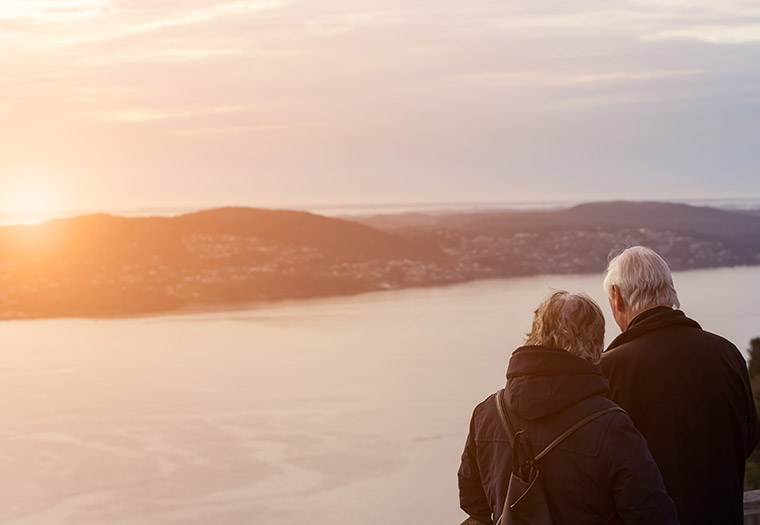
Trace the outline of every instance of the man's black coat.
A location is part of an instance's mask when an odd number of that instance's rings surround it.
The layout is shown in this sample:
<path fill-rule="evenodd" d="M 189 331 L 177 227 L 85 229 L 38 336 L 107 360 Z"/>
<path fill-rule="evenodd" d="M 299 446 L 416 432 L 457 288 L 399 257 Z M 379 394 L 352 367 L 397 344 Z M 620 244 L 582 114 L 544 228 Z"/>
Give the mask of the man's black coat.
<path fill-rule="evenodd" d="M 735 346 L 719 336 L 702 330 L 698 323 L 686 317 L 683 312 L 665 307 L 658 307 L 646 311 L 635 318 L 624 332 L 615 339 L 603 355 L 601 369 L 610 382 L 609 397 L 627 411 L 637 428 L 644 436 L 661 473 L 668 493 L 675 502 L 681 524 L 743 524 L 743 479 L 746 459 L 752 452 L 758 440 L 758 419 L 749 381 L 746 362 Z"/>

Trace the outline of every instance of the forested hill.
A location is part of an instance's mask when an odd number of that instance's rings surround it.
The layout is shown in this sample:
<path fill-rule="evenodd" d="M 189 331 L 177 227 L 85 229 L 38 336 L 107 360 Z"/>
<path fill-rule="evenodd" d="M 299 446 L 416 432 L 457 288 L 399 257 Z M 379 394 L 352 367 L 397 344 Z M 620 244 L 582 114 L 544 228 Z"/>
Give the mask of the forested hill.
<path fill-rule="evenodd" d="M 603 270 L 611 253 L 636 244 L 646 245 L 661 253 L 674 270 L 760 264 L 760 214 L 668 203 L 618 201 L 584 204 L 565 209 L 546 211 L 504 211 L 446 214 L 405 214 L 374 216 L 355 219 L 373 227 L 436 245 L 449 255 L 467 263 L 515 275 L 562 272 L 593 272 Z"/>
<path fill-rule="evenodd" d="M 396 279 L 428 264 L 441 264 L 444 257 L 435 246 L 413 241 L 354 222 L 295 211 L 279 211 L 242 208 L 223 208 L 169 218 L 126 218 L 99 214 L 56 220 L 33 226 L 13 226 L 0 229 L 0 318 L 72 315 L 89 316 L 152 312 L 172 309 L 194 303 L 224 303 L 240 301 L 306 297 L 352 293 L 392 286 L 384 281 L 385 276 Z"/>
<path fill-rule="evenodd" d="M 595 229 L 613 230 L 632 228 L 668 229 L 679 231 L 721 236 L 732 236 L 741 235 L 760 238 L 760 213 L 734 211 L 672 203 L 615 201 L 583 204 L 563 209 L 531 211 L 497 211 L 466 213 L 446 213 L 432 214 L 408 213 L 368 216 L 352 219 L 384 230 L 421 229 L 434 229 L 443 228 L 474 233 L 507 234 L 521 232 L 537 232 L 562 229 L 590 230 Z"/>
<path fill-rule="evenodd" d="M 21 255 L 51 259 L 55 262 L 68 259 L 80 260 L 84 256 L 126 262 L 155 258 L 165 259 L 202 257 L 206 255 L 196 241 L 203 237 L 207 241 L 236 238 L 255 242 L 258 248 L 246 242 L 233 249 L 239 255 L 246 254 L 250 256 L 268 251 L 264 247 L 299 247 L 303 252 L 318 251 L 321 257 L 339 261 L 373 258 L 395 258 L 401 256 L 427 257 L 434 253 L 403 238 L 355 222 L 316 215 L 307 212 L 267 210 L 244 208 L 221 208 L 174 217 L 147 217 L 129 218 L 98 214 L 55 220 L 32 226 L 13 226 L 0 228 L 0 258 L 17 257 Z"/>
<path fill-rule="evenodd" d="M 645 244 L 661 252 L 674 269 L 760 264 L 760 216 L 701 207 L 656 203 L 611 202 L 587 204 L 555 211 L 436 214 L 405 214 L 346 219 L 330 218 L 304 212 L 233 208 L 223 208 L 168 218 L 153 217 L 127 218 L 99 214 L 63 219 L 32 226 L 0 227 L 0 318 L 112 315 L 164 311 L 192 304 L 210 304 L 347 294 L 365 291 L 460 282 L 474 279 L 552 273 L 602 272 L 610 252 L 635 244 Z"/>

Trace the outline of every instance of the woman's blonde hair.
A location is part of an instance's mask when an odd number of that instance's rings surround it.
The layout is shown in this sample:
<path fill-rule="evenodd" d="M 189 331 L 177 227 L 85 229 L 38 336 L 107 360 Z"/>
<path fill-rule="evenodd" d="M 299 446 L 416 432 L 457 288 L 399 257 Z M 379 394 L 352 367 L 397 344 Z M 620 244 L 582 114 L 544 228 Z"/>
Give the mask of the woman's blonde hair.
<path fill-rule="evenodd" d="M 531 329 L 526 338 L 525 344 L 563 349 L 574 355 L 596 364 L 600 361 L 603 348 L 605 323 L 603 314 L 598 304 L 585 294 L 557 290 L 545 297 L 535 311 Z"/>

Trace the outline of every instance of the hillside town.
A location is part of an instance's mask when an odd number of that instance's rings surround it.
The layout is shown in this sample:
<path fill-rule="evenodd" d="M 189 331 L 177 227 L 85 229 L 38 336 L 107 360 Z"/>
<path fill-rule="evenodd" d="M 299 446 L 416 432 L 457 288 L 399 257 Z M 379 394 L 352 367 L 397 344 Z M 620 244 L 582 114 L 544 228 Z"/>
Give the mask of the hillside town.
<path fill-rule="evenodd" d="M 662 253 L 675 270 L 760 264 L 760 252 L 750 247 L 664 229 L 606 229 L 598 227 L 591 230 L 524 231 L 507 235 L 478 233 L 473 235 L 454 230 L 435 230 L 419 238 L 432 247 L 427 258 L 402 254 L 385 257 L 353 257 L 351 261 L 337 259 L 326 250 L 314 245 L 265 242 L 254 236 L 235 234 L 188 233 L 179 239 L 181 248 L 169 253 L 147 253 L 137 244 L 125 249 L 123 258 L 108 258 L 95 251 L 89 257 L 73 258 L 67 252 L 54 257 L 29 255 L 0 258 L 0 319 L 12 319 L 57 316 L 92 316 L 160 312 L 198 304 L 208 305 L 336 295 L 410 287 L 442 285 L 479 279 L 512 277 L 557 273 L 591 273 L 603 271 L 610 253 L 628 245 L 645 244 Z"/>

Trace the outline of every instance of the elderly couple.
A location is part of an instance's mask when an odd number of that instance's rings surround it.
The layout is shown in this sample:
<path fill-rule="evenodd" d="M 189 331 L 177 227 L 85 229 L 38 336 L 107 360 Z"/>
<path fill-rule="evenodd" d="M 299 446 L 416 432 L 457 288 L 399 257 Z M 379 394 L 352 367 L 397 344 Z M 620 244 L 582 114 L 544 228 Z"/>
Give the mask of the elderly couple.
<path fill-rule="evenodd" d="M 515 350 L 509 362 L 502 406 L 516 430 L 525 430 L 538 451 L 573 423 L 606 407 L 614 409 L 577 429 L 537 463 L 553 524 L 743 524 L 743 481 L 745 462 L 759 439 L 758 421 L 744 357 L 732 343 L 703 329 L 681 311 L 669 268 L 660 256 L 644 246 L 626 249 L 609 263 L 603 285 L 615 320 L 622 332 L 603 354 L 604 318 L 599 306 L 585 295 L 556 291 L 545 298 L 536 311 L 525 345 Z M 506 426 L 501 424 L 496 393 L 475 407 L 458 474 L 460 506 L 470 516 L 466 522 L 492 524 L 501 518 L 512 467 L 513 448 Z"/>

